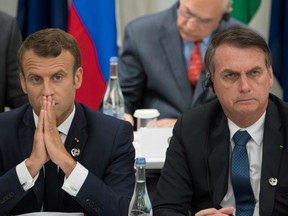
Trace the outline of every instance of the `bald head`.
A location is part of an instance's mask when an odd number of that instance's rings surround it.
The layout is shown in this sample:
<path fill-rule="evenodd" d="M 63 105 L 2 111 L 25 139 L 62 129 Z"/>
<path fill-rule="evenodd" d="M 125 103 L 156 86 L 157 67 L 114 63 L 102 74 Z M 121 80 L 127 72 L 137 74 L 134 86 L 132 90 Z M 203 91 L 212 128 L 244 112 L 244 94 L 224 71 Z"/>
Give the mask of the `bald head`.
<path fill-rule="evenodd" d="M 209 35 L 216 30 L 220 23 L 224 15 L 225 14 L 229 14 L 232 10 L 232 0 L 180 0 L 179 13 L 177 20 L 177 25 L 182 39 L 194 42 L 194 41 L 201 40 Z"/>

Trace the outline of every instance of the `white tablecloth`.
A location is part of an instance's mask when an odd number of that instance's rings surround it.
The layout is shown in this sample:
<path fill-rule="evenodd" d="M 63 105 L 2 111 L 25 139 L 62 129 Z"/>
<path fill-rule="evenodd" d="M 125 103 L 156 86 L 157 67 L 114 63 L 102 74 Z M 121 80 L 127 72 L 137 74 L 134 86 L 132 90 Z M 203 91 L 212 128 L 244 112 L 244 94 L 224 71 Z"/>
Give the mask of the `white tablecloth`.
<path fill-rule="evenodd" d="M 134 135 L 134 144 L 133 142 L 136 152 L 136 157 L 145 157 L 146 159 L 146 168 L 149 169 L 160 169 L 163 167 L 165 159 L 166 151 L 169 144 L 169 141 L 172 135 L 172 128 L 141 128 L 139 132 L 135 132 Z"/>

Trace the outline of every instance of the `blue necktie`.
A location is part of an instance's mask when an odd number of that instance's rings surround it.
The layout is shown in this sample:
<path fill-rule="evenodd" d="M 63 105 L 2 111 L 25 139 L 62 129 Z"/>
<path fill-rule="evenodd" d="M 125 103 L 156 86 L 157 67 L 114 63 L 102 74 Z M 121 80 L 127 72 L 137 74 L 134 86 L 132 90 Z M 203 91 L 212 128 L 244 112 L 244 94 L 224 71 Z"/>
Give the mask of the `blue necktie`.
<path fill-rule="evenodd" d="M 58 211 L 58 194 L 59 190 L 58 181 L 58 176 L 57 165 L 55 164 L 50 160 L 51 161 L 46 162 L 45 167 L 45 188 L 44 205 L 43 207 L 44 211 Z"/>
<path fill-rule="evenodd" d="M 62 186 L 59 181 L 60 181 L 59 177 L 58 166 L 55 164 L 50 160 L 44 165 L 45 169 L 45 189 L 43 210 L 46 211 L 55 211 L 55 212 L 59 211 L 59 195 L 60 187 Z M 61 138 L 61 133 L 59 130 L 59 134 Z"/>
<path fill-rule="evenodd" d="M 235 143 L 235 146 L 232 152 L 231 163 L 231 179 L 235 198 L 236 204 L 236 216 L 252 216 L 254 211 L 255 205 L 255 199 L 254 194 L 252 190 L 250 182 L 249 163 L 246 147 L 247 142 L 249 141 L 251 137 L 247 131 L 238 131 L 234 134 L 233 139 Z"/>

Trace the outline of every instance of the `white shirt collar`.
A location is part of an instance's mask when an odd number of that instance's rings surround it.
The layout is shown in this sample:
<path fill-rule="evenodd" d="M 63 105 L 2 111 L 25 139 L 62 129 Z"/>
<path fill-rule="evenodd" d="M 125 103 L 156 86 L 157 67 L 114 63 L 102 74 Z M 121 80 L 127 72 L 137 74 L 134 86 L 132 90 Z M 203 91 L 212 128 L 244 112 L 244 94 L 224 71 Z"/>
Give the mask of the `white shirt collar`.
<path fill-rule="evenodd" d="M 257 145 L 259 145 L 261 144 L 263 140 L 264 128 L 264 123 L 266 114 L 266 110 L 261 117 L 252 125 L 246 128 L 241 128 L 239 127 L 233 122 L 228 118 L 228 125 L 230 132 L 230 141 L 231 141 L 234 134 L 239 130 L 246 130 L 250 135 Z"/>
<path fill-rule="evenodd" d="M 75 114 L 75 106 L 74 104 L 73 110 L 66 120 L 61 124 L 57 127 L 57 130 L 64 134 L 66 137 L 68 134 L 68 132 Z M 39 117 L 38 119 L 38 117 L 34 111 L 34 108 L 33 111 L 33 115 L 36 128 L 37 126 Z"/>

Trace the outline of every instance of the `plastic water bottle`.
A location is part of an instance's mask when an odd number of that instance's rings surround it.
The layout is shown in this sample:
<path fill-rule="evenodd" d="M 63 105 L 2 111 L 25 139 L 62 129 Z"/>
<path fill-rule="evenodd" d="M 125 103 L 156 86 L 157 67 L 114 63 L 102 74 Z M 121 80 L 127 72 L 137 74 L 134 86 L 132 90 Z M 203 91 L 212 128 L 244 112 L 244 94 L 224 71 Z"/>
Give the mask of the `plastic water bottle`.
<path fill-rule="evenodd" d="M 124 111 L 124 99 L 120 86 L 118 78 L 118 58 L 116 57 L 111 57 L 110 60 L 110 76 L 106 89 L 104 96 L 103 103 L 103 113 L 121 119 L 123 119 Z"/>
<path fill-rule="evenodd" d="M 145 172 L 146 166 L 146 162 L 145 158 L 141 157 L 138 158 L 137 157 L 135 162 L 136 168 L 136 179 L 134 191 L 129 207 L 129 212 L 128 216 L 152 216 L 152 207 L 150 199 L 147 191 L 146 182 L 146 177 Z"/>

